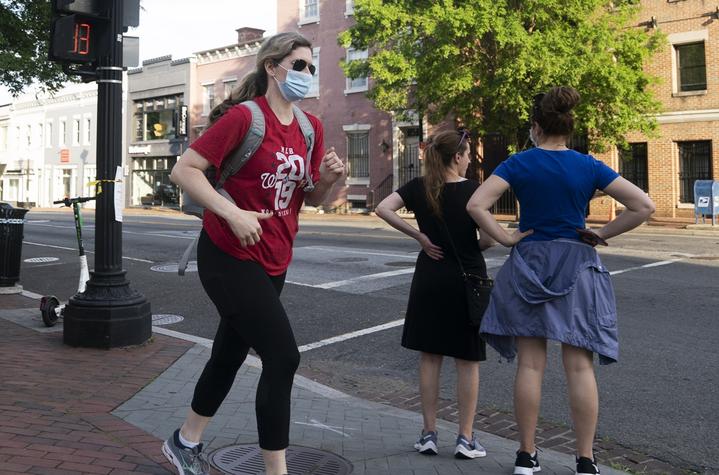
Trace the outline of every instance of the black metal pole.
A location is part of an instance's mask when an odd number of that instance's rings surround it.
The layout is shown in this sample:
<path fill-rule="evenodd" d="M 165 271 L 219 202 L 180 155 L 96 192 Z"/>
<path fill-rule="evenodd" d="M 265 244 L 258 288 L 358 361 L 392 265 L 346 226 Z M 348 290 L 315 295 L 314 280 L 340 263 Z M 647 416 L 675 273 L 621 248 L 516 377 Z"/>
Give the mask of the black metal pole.
<path fill-rule="evenodd" d="M 116 183 L 102 182 L 103 192 L 97 196 L 94 269 L 91 273 L 86 290 L 73 296 L 64 310 L 64 343 L 73 346 L 107 348 L 141 344 L 151 337 L 151 319 L 150 304 L 143 295 L 131 288 L 122 266 L 122 223 L 116 220 L 114 200 Z M 108 35 L 109 55 L 98 58 L 97 76 L 98 80 L 97 139 L 96 155 L 98 180 L 114 180 L 118 167 L 122 167 L 122 71 L 123 0 L 110 0 L 111 6 L 110 17 L 111 27 Z"/>

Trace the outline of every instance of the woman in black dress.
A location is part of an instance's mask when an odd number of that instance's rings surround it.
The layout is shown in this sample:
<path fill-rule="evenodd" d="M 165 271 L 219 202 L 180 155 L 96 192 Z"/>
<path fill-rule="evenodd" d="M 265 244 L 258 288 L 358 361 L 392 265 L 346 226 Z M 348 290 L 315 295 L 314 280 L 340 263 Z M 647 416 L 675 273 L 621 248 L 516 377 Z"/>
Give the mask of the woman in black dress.
<path fill-rule="evenodd" d="M 484 237 L 478 241 L 476 224 L 466 211 L 467 202 L 478 186 L 478 182 L 464 178 L 470 159 L 467 133 L 450 130 L 438 133 L 429 138 L 424 149 L 424 172 L 422 177 L 414 179 L 390 195 L 377 206 L 376 213 L 393 227 L 418 241 L 422 248 L 417 260 L 408 303 L 401 346 L 421 352 L 420 361 L 420 391 L 424 424 L 421 436 L 414 448 L 421 453 L 431 455 L 437 454 L 436 418 L 440 372 L 443 356 L 454 357 L 458 376 L 457 391 L 460 420 L 455 452 L 457 458 L 473 458 L 486 456 L 486 452 L 472 431 L 479 389 L 479 361 L 485 360 L 485 344 L 480 338 L 477 327 L 470 324 L 463 281 L 452 243 L 466 271 L 477 275 L 486 276 L 486 266 L 481 250 L 490 246 L 493 242 Z M 403 207 L 414 212 L 419 227 L 419 231 L 399 217 L 396 211 Z"/>

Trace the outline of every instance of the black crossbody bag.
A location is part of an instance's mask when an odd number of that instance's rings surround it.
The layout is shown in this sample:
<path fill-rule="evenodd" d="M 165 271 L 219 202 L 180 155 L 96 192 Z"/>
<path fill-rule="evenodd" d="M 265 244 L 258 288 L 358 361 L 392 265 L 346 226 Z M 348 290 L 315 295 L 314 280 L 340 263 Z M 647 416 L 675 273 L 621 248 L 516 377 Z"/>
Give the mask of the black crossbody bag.
<path fill-rule="evenodd" d="M 482 318 L 489 304 L 491 291 L 494 283 L 493 279 L 466 272 L 455 246 L 449 230 L 443 220 L 442 225 L 446 233 L 460 269 L 464 285 L 470 324 L 477 327 L 481 325 Z"/>

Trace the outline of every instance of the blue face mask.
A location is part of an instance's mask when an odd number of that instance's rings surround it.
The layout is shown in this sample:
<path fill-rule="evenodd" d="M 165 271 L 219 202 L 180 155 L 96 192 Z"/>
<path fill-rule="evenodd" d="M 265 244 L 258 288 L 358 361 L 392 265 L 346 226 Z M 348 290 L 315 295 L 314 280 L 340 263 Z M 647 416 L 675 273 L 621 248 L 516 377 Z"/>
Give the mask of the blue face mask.
<path fill-rule="evenodd" d="M 290 70 L 279 64 L 277 64 L 287 72 L 286 81 L 280 82 L 275 76 L 274 78 L 277 82 L 282 96 L 289 102 L 294 102 L 305 98 L 311 87 L 313 78 L 312 75 L 303 73 L 298 71 Z"/>

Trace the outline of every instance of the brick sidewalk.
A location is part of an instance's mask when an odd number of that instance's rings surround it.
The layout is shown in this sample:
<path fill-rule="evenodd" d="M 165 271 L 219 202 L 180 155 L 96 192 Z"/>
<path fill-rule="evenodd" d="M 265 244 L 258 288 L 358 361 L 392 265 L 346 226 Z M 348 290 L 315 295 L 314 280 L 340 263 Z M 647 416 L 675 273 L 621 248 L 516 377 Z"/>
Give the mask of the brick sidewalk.
<path fill-rule="evenodd" d="M 62 344 L 62 332 L 38 333 L 0 318 L 0 472 L 4 474 L 27 473 L 47 475 L 112 474 L 144 473 L 167 474 L 172 472 L 158 449 L 162 441 L 109 413 L 151 382 L 192 346 L 184 341 L 157 335 L 148 344 L 138 347 L 108 350 L 70 348 Z M 22 296 L 0 296 L 0 309 L 11 307 Z"/>

